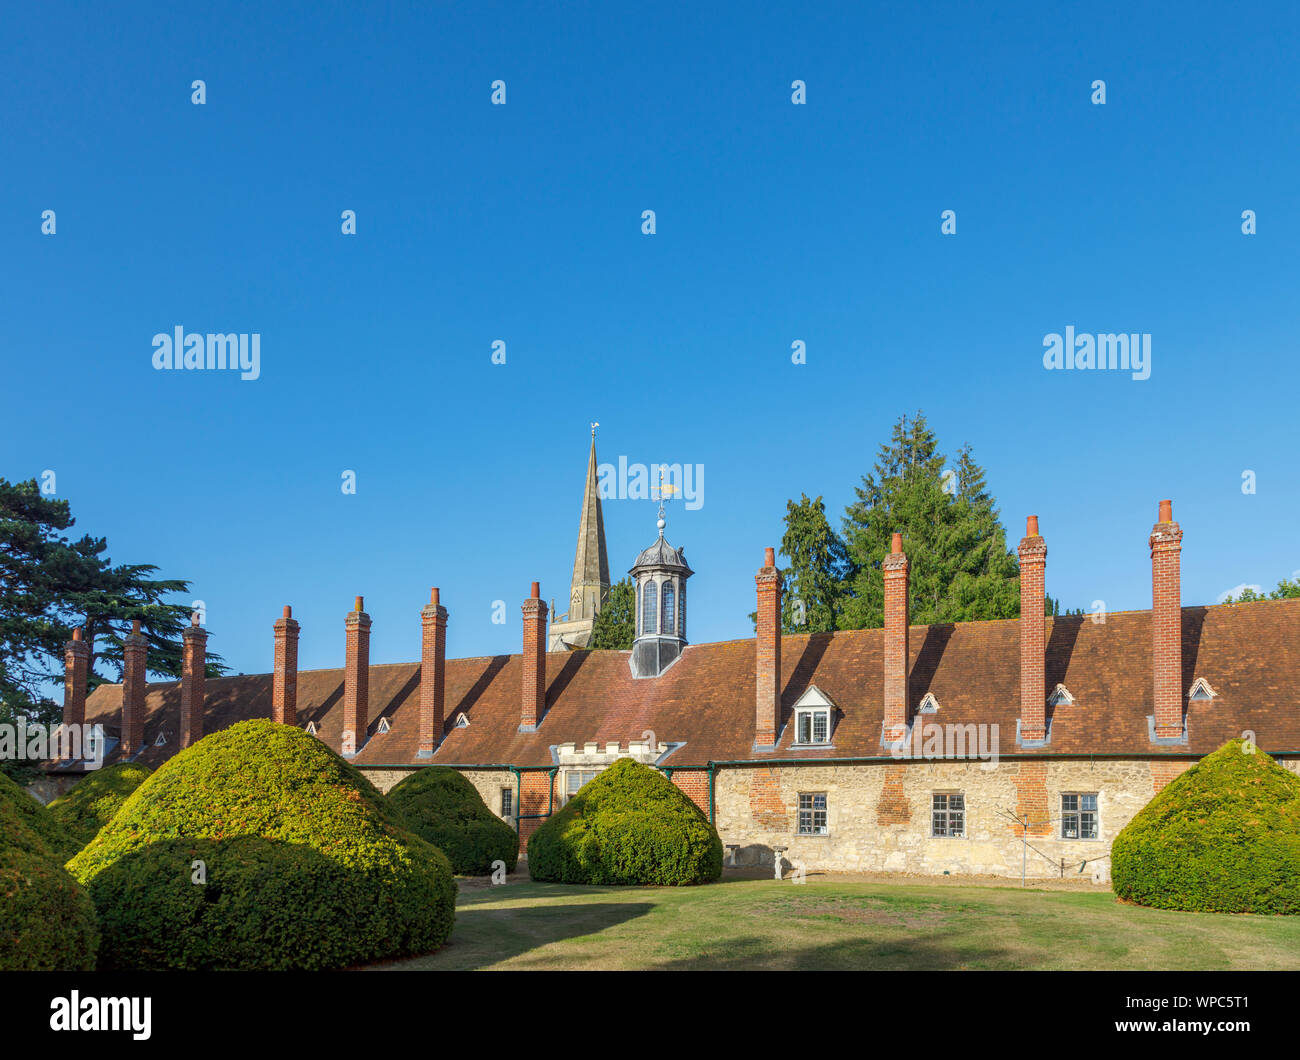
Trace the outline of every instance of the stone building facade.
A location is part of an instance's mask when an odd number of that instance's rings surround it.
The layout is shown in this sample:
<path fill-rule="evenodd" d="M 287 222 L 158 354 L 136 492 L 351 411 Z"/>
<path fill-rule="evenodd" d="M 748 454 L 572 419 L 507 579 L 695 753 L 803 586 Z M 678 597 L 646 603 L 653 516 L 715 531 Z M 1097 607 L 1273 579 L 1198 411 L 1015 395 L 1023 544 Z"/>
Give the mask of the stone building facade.
<path fill-rule="evenodd" d="M 909 563 L 899 534 L 883 560 L 885 628 L 817 634 L 781 633 L 782 575 L 769 548 L 756 575 L 757 631 L 752 638 L 693 646 L 687 638 L 684 611 L 673 622 L 674 653 L 667 664 L 639 665 L 635 651 L 548 650 L 547 611 L 536 582 L 522 606 L 523 642 L 519 655 L 445 659 L 445 626 L 454 619 L 435 591 L 420 616 L 425 632 L 420 662 L 375 665 L 368 660 L 369 619 L 359 598 L 338 629 L 346 665 L 336 670 L 296 671 L 298 626 L 287 613 L 273 624 L 273 673 L 196 681 L 205 644 L 191 636 L 185 681 L 102 685 L 86 699 L 77 648 L 70 645 L 66 716 L 102 724 L 110 737 L 109 762 L 131 758 L 155 766 L 203 734 L 257 716 L 305 727 L 386 790 L 414 770 L 444 764 L 467 775 L 491 810 L 515 824 L 524 840 L 584 782 L 622 755 L 660 768 L 714 821 L 734 863 L 820 870 L 1108 879 L 1110 845 L 1120 830 L 1164 785 L 1229 739 L 1241 737 L 1300 773 L 1300 599 L 1186 608 L 1179 598 L 1180 529 L 1163 501 L 1151 537 L 1153 609 L 1096 616 L 1044 617 L 1046 542 L 1032 516 L 1021 544 L 1021 619 L 921 626 L 908 622 Z M 674 609 L 690 569 L 661 537 L 637 559 L 638 580 L 674 581 Z M 51 764 L 47 786 L 62 786 L 78 773 L 76 762 Z M 655 622 L 638 623 L 638 635 L 664 636 L 661 587 Z"/>

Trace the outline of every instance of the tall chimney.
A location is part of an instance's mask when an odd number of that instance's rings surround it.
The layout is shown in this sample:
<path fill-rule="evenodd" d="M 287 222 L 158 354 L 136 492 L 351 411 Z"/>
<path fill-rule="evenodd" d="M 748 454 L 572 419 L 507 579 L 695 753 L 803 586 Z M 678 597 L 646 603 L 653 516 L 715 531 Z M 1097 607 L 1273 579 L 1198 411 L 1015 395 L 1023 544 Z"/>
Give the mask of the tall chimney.
<path fill-rule="evenodd" d="M 291 605 L 284 605 L 282 618 L 274 622 L 274 661 L 272 719 L 276 723 L 296 726 L 296 699 L 298 660 L 299 623 L 293 619 Z"/>
<path fill-rule="evenodd" d="M 123 684 L 121 748 L 124 757 L 135 754 L 144 744 L 143 728 L 146 686 L 147 639 L 141 634 L 141 624 L 139 620 L 133 620 L 132 633 L 123 640 Z"/>
<path fill-rule="evenodd" d="M 1043 537 L 1039 534 L 1038 516 L 1032 515 L 1027 517 L 1027 527 L 1018 549 L 1020 565 L 1020 723 L 1019 736 L 1022 742 L 1044 741 L 1047 737 L 1046 720 L 1045 653 L 1045 563 L 1047 551 Z"/>
<path fill-rule="evenodd" d="M 368 697 L 370 618 L 363 610 L 364 601 L 362 596 L 356 596 L 353 611 L 348 613 L 345 624 L 346 634 L 343 729 L 341 741 L 341 751 L 344 756 L 353 756 L 366 741 L 368 730 Z"/>
<path fill-rule="evenodd" d="M 64 699 L 62 723 L 67 728 L 84 726 L 89 665 L 90 647 L 82 638 L 82 628 L 73 629 L 72 639 L 65 643 L 65 668 Z M 71 756 L 71 749 L 81 747 L 80 736 L 73 738 L 69 732 L 59 743 L 61 757 L 65 757 L 64 750 Z"/>
<path fill-rule="evenodd" d="M 757 571 L 755 577 L 757 597 L 755 751 L 774 751 L 778 739 L 780 723 L 781 630 L 783 578 L 775 563 L 775 551 L 772 546 L 765 549 L 764 566 Z"/>
<path fill-rule="evenodd" d="M 1154 713 L 1155 736 L 1159 739 L 1179 739 L 1183 733 L 1183 700 L 1182 677 L 1180 575 L 1181 527 L 1173 521 L 1171 500 L 1161 500 L 1159 508 L 1159 520 L 1153 527 L 1149 540 L 1152 564 L 1153 603 L 1152 609 Z"/>
<path fill-rule="evenodd" d="M 882 739 L 888 744 L 906 737 L 909 707 L 909 562 L 902 548 L 901 532 L 892 534 L 891 552 L 882 562 L 884 589 L 884 715 Z"/>
<path fill-rule="evenodd" d="M 180 736 L 180 748 L 185 749 L 202 739 L 204 726 L 206 653 L 207 632 L 199 626 L 199 616 L 197 612 L 192 614 L 191 625 L 183 631 Z"/>
<path fill-rule="evenodd" d="M 444 723 L 445 655 L 447 612 L 440 604 L 440 590 L 436 587 L 431 589 L 430 603 L 422 611 L 422 650 L 418 757 L 431 757 L 442 740 Z"/>
<path fill-rule="evenodd" d="M 523 621 L 522 694 L 520 732 L 534 732 L 545 708 L 546 674 L 545 644 L 546 640 L 547 607 L 540 597 L 539 582 L 532 582 L 531 595 L 522 606 Z"/>

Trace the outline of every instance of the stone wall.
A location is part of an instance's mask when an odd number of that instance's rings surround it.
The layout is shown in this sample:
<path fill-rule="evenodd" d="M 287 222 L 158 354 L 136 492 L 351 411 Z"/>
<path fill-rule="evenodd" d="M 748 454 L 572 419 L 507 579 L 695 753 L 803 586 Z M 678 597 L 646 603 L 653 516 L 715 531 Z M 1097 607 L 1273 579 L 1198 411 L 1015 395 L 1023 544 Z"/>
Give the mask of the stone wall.
<path fill-rule="evenodd" d="M 724 768 L 715 774 L 716 823 L 724 844 L 736 844 L 735 864 L 772 865 L 775 847 L 785 847 L 784 862 L 811 871 L 857 871 L 1020 876 L 1023 853 L 1027 878 L 1057 878 L 1063 874 L 1109 880 L 1109 847 L 1115 836 L 1167 781 L 1172 763 L 1152 763 L 1146 760 L 1002 760 L 992 769 L 979 762 L 926 761 L 901 764 L 818 765 Z M 1061 793 L 1097 793 L 1100 837 L 1096 840 L 1060 839 Z M 965 797 L 965 835 L 961 839 L 931 836 L 932 794 L 957 792 Z M 827 794 L 827 835 L 798 835 L 798 794 Z M 1002 814 L 1029 815 L 1027 851 L 1021 841 L 1022 829 Z"/>

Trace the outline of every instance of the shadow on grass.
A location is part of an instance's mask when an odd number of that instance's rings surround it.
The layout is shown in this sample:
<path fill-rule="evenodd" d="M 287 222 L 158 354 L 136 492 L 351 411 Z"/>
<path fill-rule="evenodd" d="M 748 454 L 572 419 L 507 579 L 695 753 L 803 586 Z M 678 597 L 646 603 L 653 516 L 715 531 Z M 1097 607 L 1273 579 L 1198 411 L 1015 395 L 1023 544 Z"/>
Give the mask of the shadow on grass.
<path fill-rule="evenodd" d="M 651 902 L 553 904 L 545 903 L 503 907 L 492 902 L 502 895 L 487 892 L 463 897 L 458 909 L 455 929 L 447 942 L 440 950 L 422 957 L 371 965 L 372 970 L 420 970 L 424 968 L 455 970 L 477 970 L 504 962 L 555 942 L 567 941 L 595 934 L 645 915 L 655 907 Z M 620 889 L 592 887 L 592 893 L 609 893 Z M 528 897 L 553 897 L 536 888 Z M 566 889 L 556 884 L 555 896 L 563 895 Z"/>
<path fill-rule="evenodd" d="M 954 944 L 939 933 L 925 936 L 912 935 L 895 939 L 847 939 L 828 943 L 774 951 L 772 938 L 746 937 L 731 940 L 693 956 L 654 964 L 652 969 L 663 971 L 709 970 L 737 971 L 752 970 L 918 970 L 1007 969 L 1023 967 L 1023 956 L 994 945 Z"/>

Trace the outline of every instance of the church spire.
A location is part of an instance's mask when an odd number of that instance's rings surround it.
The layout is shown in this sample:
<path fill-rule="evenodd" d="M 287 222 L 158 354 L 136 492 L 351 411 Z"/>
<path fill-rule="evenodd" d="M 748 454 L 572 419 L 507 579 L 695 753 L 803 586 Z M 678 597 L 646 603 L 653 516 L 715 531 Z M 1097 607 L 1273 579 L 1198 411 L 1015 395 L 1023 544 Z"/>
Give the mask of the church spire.
<path fill-rule="evenodd" d="M 611 589 L 602 511 L 598 486 L 598 475 L 595 445 L 595 431 L 598 424 L 592 423 L 592 436 L 571 588 L 569 620 L 593 620 Z"/>

